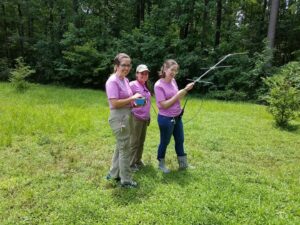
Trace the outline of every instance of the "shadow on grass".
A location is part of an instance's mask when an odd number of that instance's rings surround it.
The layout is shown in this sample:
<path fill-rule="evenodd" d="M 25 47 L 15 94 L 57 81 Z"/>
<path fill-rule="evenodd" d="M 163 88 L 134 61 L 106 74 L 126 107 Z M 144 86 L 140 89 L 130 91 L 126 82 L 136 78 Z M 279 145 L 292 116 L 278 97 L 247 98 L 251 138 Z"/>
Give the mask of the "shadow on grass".
<path fill-rule="evenodd" d="M 112 184 L 111 188 L 113 188 L 112 193 L 112 197 L 115 202 L 120 205 L 137 204 L 142 202 L 146 199 L 152 196 L 154 191 L 161 185 L 172 185 L 177 184 L 183 187 L 188 185 L 194 181 L 194 177 L 189 170 L 183 170 L 173 171 L 168 174 L 164 174 L 152 165 L 146 165 L 143 169 L 139 171 L 134 174 L 134 180 L 138 181 L 139 187 L 130 189 L 120 187 L 120 184 L 116 182 Z"/>
<path fill-rule="evenodd" d="M 168 174 L 162 174 L 161 184 L 176 184 L 182 187 L 188 186 L 190 183 L 194 182 L 195 178 L 191 172 L 193 170 L 189 169 L 185 169 L 187 170 L 178 170 L 172 171 Z"/>
<path fill-rule="evenodd" d="M 133 204 L 137 204 L 141 202 L 145 199 L 148 198 L 155 189 L 157 184 L 157 181 L 155 181 L 157 171 L 156 170 L 152 165 L 148 165 L 144 167 L 144 168 L 137 172 L 133 174 L 133 176 L 134 180 L 138 182 L 138 187 L 136 188 L 125 188 L 121 187 L 119 181 L 118 183 L 114 182 L 111 187 L 113 188 L 112 193 L 112 197 L 114 201 L 118 204 L 123 205 Z"/>
<path fill-rule="evenodd" d="M 282 127 L 275 125 L 274 126 L 279 129 L 283 131 L 285 131 L 293 133 L 300 133 L 300 124 L 289 124 L 285 126 L 283 127 Z"/>

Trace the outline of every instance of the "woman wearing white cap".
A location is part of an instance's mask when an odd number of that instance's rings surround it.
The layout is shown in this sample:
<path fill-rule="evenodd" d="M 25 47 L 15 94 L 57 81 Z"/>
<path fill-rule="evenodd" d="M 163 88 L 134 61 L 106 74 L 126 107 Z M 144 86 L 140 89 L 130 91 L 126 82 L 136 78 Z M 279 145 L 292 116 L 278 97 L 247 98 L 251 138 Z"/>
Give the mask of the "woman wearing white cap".
<path fill-rule="evenodd" d="M 144 164 L 142 160 L 142 156 L 144 148 L 144 144 L 147 130 L 147 126 L 149 125 L 150 121 L 150 104 L 151 94 L 147 86 L 148 77 L 150 72 L 147 66 L 141 63 L 136 69 L 136 80 L 130 82 L 130 86 L 133 94 L 139 93 L 144 97 L 138 102 L 137 102 L 140 107 L 136 107 L 132 109 L 133 119 L 133 124 L 131 136 L 130 140 L 132 156 L 130 165 L 132 170 L 135 171 L 144 166 Z"/>

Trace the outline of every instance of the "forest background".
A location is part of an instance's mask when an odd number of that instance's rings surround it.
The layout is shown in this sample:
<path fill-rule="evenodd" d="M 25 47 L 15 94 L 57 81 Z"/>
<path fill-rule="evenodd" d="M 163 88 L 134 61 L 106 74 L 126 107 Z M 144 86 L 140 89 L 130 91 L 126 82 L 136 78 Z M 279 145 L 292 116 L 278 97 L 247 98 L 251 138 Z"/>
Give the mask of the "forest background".
<path fill-rule="evenodd" d="M 300 0 L 242 0 L 238 1 L 222 0 L 121 0 L 0 0 L 0 214 L 0 224 L 285 224 L 299 224 L 300 212 L 299 156 L 300 142 L 299 117 L 284 129 L 277 129 L 264 105 L 248 103 L 244 101 L 263 102 L 262 98 L 268 91 L 263 78 L 276 78 L 279 84 L 271 89 L 271 112 L 278 112 L 282 109 L 289 117 L 294 109 L 299 113 L 300 63 Z M 139 188 L 124 190 L 104 179 L 110 164 L 115 141 L 107 122 L 109 109 L 103 85 L 113 70 L 112 59 L 120 52 L 125 52 L 132 57 L 133 66 L 128 79 L 134 79 L 135 67 L 141 63 L 147 64 L 151 70 L 150 79 L 152 84 L 158 79 L 157 72 L 166 58 L 173 58 L 179 62 L 180 70 L 176 78 L 181 87 L 195 77 L 199 76 L 226 55 L 232 53 L 248 53 L 227 58 L 220 66 L 228 66 L 211 71 L 205 78 L 211 85 L 196 84 L 184 115 L 185 143 L 190 163 L 196 168 L 180 172 L 173 148 L 168 154 L 167 163 L 172 172 L 166 176 L 157 170 L 155 158 L 159 136 L 155 113 L 151 112 L 151 123 L 148 129 L 143 159 L 147 166 L 142 171 L 135 173 L 134 178 L 139 184 Z M 21 82 L 25 75 L 28 82 L 53 85 L 27 85 L 31 88 L 27 92 L 17 93 L 13 87 L 25 88 L 27 83 Z M 200 99 L 203 95 L 222 100 Z M 238 100 L 243 102 L 228 102 L 223 100 Z M 60 86 L 79 87 L 74 89 Z"/>
<path fill-rule="evenodd" d="M 261 78 L 270 76 L 281 66 L 293 61 L 299 61 L 300 51 L 300 0 L 243 0 L 239 1 L 219 0 L 166 0 L 162 1 L 152 0 L 125 0 L 121 1 L 109 0 L 0 0 L 0 80 L 4 81 L 8 80 L 11 69 L 15 66 L 15 59 L 21 56 L 25 61 L 36 72 L 26 79 L 32 82 L 61 84 L 74 87 L 103 88 L 108 76 L 112 73 L 112 60 L 118 52 L 127 52 L 133 58 L 133 68 L 140 63 L 144 63 L 148 65 L 151 71 L 150 78 L 152 84 L 158 79 L 157 72 L 165 59 L 172 58 L 178 61 L 180 65 L 180 72 L 177 78 L 181 87 L 191 79 L 200 75 L 217 62 L 226 54 L 238 52 L 247 52 L 247 54 L 229 58 L 221 65 L 232 65 L 212 72 L 206 79 L 214 84 L 203 86 L 198 85 L 194 91 L 215 98 L 229 100 L 251 100 L 258 101 L 260 95 L 265 89 Z M 128 77 L 134 79 L 134 68 Z"/>

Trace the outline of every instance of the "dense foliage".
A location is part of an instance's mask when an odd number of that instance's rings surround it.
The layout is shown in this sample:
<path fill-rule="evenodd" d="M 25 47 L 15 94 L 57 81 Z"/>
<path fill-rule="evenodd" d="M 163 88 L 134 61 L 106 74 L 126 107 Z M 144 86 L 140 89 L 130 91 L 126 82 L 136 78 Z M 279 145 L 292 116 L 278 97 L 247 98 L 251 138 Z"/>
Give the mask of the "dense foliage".
<path fill-rule="evenodd" d="M 36 70 L 36 74 L 30 77 L 32 81 L 44 83 L 55 82 L 75 86 L 85 86 L 99 88 L 103 88 L 104 82 L 112 70 L 112 60 L 118 52 L 127 52 L 133 59 L 133 68 L 140 63 L 146 63 L 151 69 L 151 82 L 157 80 L 157 72 L 165 58 L 174 58 L 180 63 L 181 71 L 178 76 L 180 85 L 184 85 L 188 79 L 199 76 L 209 67 L 213 65 L 224 55 L 235 52 L 248 52 L 247 55 L 232 58 L 223 63 L 233 67 L 216 70 L 207 77 L 215 85 L 207 86 L 197 86 L 196 91 L 202 93 L 210 92 L 212 96 L 224 99 L 256 99 L 262 87 L 261 78 L 269 75 L 257 67 L 257 57 L 263 55 L 264 41 L 267 36 L 271 5 L 272 1 L 265 0 L 261 1 L 246 0 L 242 1 L 176 0 L 159 1 L 155 0 L 126 0 L 122 1 L 92 0 L 51 0 L 47 1 L 37 0 L 1 0 L 0 7 L 0 65 L 4 72 L 0 71 L 0 79 L 7 80 L 7 69 L 13 67 L 15 57 L 22 56 L 29 65 Z M 285 1 L 281 0 L 278 12 L 274 53 L 271 65 L 277 67 L 299 58 L 300 44 L 300 1 L 296 0 Z M 135 70 L 131 71 L 131 79 Z"/>
<path fill-rule="evenodd" d="M 266 78 L 265 82 L 270 89 L 269 93 L 266 97 L 267 101 L 270 104 L 268 108 L 271 114 L 273 115 L 277 125 L 281 127 L 286 127 L 291 119 L 295 119 L 299 115 L 300 103 L 300 63 L 296 62 L 292 62 L 282 67 L 279 72 L 275 76 Z"/>

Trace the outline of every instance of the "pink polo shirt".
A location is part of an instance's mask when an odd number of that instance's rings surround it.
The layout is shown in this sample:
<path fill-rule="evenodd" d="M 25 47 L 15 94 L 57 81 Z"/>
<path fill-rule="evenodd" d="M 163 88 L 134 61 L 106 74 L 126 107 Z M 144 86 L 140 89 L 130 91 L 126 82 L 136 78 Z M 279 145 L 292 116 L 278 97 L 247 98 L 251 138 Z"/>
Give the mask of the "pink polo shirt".
<path fill-rule="evenodd" d="M 128 98 L 133 95 L 133 94 L 129 85 L 129 82 L 127 78 L 121 79 L 115 74 L 112 74 L 106 82 L 106 92 L 108 99 L 108 100 L 113 99 L 124 99 Z M 109 103 L 110 109 L 114 109 L 114 108 L 109 100 Z M 129 105 L 124 106 L 124 108 L 126 107 L 130 108 L 131 106 L 131 104 L 127 104 Z"/>
<path fill-rule="evenodd" d="M 132 111 L 133 115 L 137 118 L 143 120 L 149 120 L 150 118 L 150 107 L 151 101 L 150 103 L 151 94 L 150 92 L 145 85 L 146 84 L 142 84 L 136 80 L 135 81 L 131 81 L 129 84 L 133 93 L 133 94 L 138 93 L 140 93 L 142 96 L 146 98 L 146 103 L 144 106 L 140 107 L 133 108 Z"/>
<path fill-rule="evenodd" d="M 161 106 L 160 102 L 163 101 L 167 100 L 171 98 L 175 95 L 176 95 L 178 91 L 178 87 L 176 82 L 174 78 L 170 83 L 161 78 L 155 84 L 154 89 L 156 101 L 157 106 L 159 110 L 159 114 L 164 116 L 173 117 L 180 115 L 181 111 L 180 101 L 178 100 L 171 106 L 169 108 L 165 109 Z"/>

